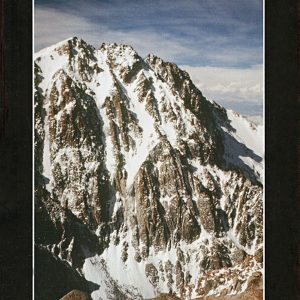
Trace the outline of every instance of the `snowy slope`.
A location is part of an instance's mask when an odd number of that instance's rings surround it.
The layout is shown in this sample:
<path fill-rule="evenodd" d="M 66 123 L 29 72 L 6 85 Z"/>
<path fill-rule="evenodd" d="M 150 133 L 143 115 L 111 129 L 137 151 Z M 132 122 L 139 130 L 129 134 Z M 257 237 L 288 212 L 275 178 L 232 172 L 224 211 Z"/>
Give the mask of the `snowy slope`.
<path fill-rule="evenodd" d="M 254 171 L 258 179 L 263 183 L 263 159 L 262 159 L 264 155 L 263 150 L 264 150 L 263 143 L 264 129 L 262 125 L 257 125 L 250 121 L 245 117 L 231 110 L 227 110 L 228 119 L 232 128 L 229 131 L 228 128 L 222 127 L 224 131 L 234 138 L 234 140 L 246 146 L 249 150 L 250 154 L 246 152 L 238 156 L 244 164 Z M 237 160 L 232 161 L 231 157 L 233 150 L 232 144 L 229 140 L 225 145 L 226 148 L 225 153 L 226 158 L 231 162 L 236 163 Z M 240 163 L 237 164 L 242 167 Z"/>

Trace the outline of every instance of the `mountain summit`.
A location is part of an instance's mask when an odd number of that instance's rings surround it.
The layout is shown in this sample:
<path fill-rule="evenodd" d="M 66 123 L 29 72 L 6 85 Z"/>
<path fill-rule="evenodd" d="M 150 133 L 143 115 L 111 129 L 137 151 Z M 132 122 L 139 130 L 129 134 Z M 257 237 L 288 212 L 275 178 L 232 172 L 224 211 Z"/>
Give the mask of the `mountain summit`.
<path fill-rule="evenodd" d="M 153 55 L 141 58 L 131 46 L 104 43 L 98 50 L 75 36 L 35 54 L 35 241 L 40 255 L 35 268 L 43 268 L 43 262 L 53 260 L 51 273 L 63 266 L 75 279 L 67 285 L 57 284 L 51 292 L 57 299 L 73 289 L 89 291 L 93 299 L 150 299 L 165 293 L 177 295 L 181 299 L 194 299 L 209 295 L 240 294 L 247 289 L 254 276 L 260 276 L 262 271 L 263 224 L 262 147 L 262 126 L 258 126 L 236 113 L 206 99 L 193 83 L 187 73 L 176 66 Z M 45 292 L 37 290 L 42 299 L 48 299 Z M 42 286 L 36 276 L 36 289 Z"/>

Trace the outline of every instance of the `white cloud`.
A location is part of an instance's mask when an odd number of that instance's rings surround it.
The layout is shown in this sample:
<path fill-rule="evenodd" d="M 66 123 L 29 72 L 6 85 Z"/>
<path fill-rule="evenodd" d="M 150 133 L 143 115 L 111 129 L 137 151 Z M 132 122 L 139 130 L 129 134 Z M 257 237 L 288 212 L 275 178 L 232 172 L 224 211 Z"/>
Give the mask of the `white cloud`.
<path fill-rule="evenodd" d="M 116 30 L 112 30 L 107 27 L 100 24 L 94 24 L 81 17 L 76 16 L 49 8 L 35 8 L 35 50 L 37 51 L 72 36 L 77 36 L 96 47 L 100 46 L 102 42 L 130 44 L 141 56 L 145 56 L 150 53 L 157 55 L 166 60 L 173 60 L 184 53 L 188 53 L 192 56 L 196 54 L 195 51 L 187 47 L 167 34 L 162 35 L 148 30 L 134 30 L 128 31 Z"/>
<path fill-rule="evenodd" d="M 237 107 L 248 106 L 250 105 L 259 107 L 263 105 L 263 65 L 257 65 L 247 69 L 224 68 L 214 67 L 197 67 L 182 65 L 180 67 L 188 72 L 195 85 L 201 90 L 204 96 L 221 104 L 226 107 L 234 105 Z"/>
<path fill-rule="evenodd" d="M 35 8 L 34 19 L 34 33 L 35 51 L 39 50 L 43 48 L 59 42 L 71 36 L 75 36 L 81 33 L 88 32 L 91 28 L 90 23 L 85 20 L 84 18 L 57 11 L 57 10 L 49 8 Z"/>
<path fill-rule="evenodd" d="M 163 22 L 160 28 L 156 29 L 147 26 L 146 20 L 143 25 L 125 29 L 126 23 L 118 29 L 110 27 L 109 22 L 101 20 L 101 16 L 106 12 L 110 14 L 117 13 L 106 8 L 95 10 L 94 14 L 98 13 L 98 19 L 83 17 L 87 14 L 87 10 L 91 14 L 89 7 L 78 6 L 78 10 L 84 10 L 83 15 L 75 14 L 71 11 L 67 12 L 48 7 L 35 6 L 35 49 L 36 51 L 54 44 L 71 36 L 77 36 L 96 47 L 100 46 L 102 42 L 112 42 L 130 44 L 141 56 L 145 56 L 149 53 L 154 54 L 168 61 L 177 62 L 185 62 L 193 65 L 202 64 L 209 61 L 211 65 L 235 65 L 251 61 L 255 61 L 260 55 L 260 49 L 243 47 L 228 49 L 228 39 L 223 36 L 212 36 L 204 32 L 200 34 L 201 40 L 195 40 L 196 34 L 196 29 L 190 26 L 182 25 L 181 26 L 187 34 L 184 36 L 175 35 L 163 29 Z M 178 20 L 172 25 L 173 29 L 180 26 L 180 22 Z M 113 14 L 112 18 L 117 18 Z"/>

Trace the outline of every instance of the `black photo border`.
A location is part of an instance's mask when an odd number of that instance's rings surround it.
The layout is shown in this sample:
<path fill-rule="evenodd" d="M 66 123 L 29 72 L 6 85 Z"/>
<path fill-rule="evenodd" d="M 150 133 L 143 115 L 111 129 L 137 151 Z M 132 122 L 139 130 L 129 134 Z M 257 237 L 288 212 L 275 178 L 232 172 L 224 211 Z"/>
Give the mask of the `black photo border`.
<path fill-rule="evenodd" d="M 0 264 L 0 299 L 32 299 L 32 280 L 33 274 L 32 257 L 32 0 L 0 0 L 1 17 L 0 28 L 0 58 L 0 83 L 0 131 Z"/>
<path fill-rule="evenodd" d="M 291 0 L 282 1 L 278 0 L 265 0 L 265 7 L 265 144 L 265 281 L 265 299 L 300 299 L 299 290 L 300 286 L 299 275 L 299 241 L 300 217 L 299 212 L 300 196 L 299 163 L 300 153 L 299 149 L 300 143 L 299 136 L 300 122 L 299 99 L 297 95 L 299 91 L 299 59 L 297 34 L 299 23 L 297 21 L 299 1 Z"/>

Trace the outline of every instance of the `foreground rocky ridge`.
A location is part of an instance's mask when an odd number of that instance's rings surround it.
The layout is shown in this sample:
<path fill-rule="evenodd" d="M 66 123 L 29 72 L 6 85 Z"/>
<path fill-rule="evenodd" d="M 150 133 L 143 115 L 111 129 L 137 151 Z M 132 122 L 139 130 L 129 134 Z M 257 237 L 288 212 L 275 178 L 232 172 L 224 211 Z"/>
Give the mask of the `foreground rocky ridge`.
<path fill-rule="evenodd" d="M 72 38 L 36 54 L 35 65 L 35 180 L 36 242 L 62 260 L 66 261 L 86 279 L 98 285 L 100 289 L 92 291 L 92 299 L 140 299 L 151 298 L 160 293 L 174 293 L 184 300 L 209 295 L 242 293 L 247 287 L 251 274 L 262 271 L 262 206 L 262 150 L 259 144 L 260 127 L 206 99 L 194 85 L 187 74 L 176 66 L 152 55 L 143 60 L 129 45 L 104 44 L 97 50 L 78 38 Z"/>

